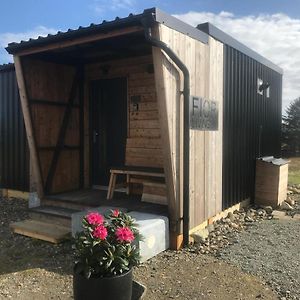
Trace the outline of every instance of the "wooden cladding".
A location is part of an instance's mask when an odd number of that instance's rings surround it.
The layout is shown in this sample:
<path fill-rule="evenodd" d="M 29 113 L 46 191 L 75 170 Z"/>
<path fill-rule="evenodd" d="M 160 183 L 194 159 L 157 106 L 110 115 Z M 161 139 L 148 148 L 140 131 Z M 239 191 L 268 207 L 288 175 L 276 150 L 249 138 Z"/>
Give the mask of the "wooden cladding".
<path fill-rule="evenodd" d="M 33 130 L 35 138 L 38 157 L 41 169 L 43 183 L 47 193 L 56 193 L 65 191 L 75 189 L 80 187 L 80 130 L 79 87 L 79 76 L 74 67 L 67 66 L 31 59 L 23 58 L 23 65 L 25 72 L 26 87 L 28 95 Z"/>
<path fill-rule="evenodd" d="M 219 130 L 214 132 L 190 130 L 190 228 L 195 227 L 222 210 L 222 139 L 223 85 L 223 45 L 212 38 L 209 38 L 209 43 L 205 44 L 159 23 L 153 33 L 157 39 L 167 43 L 188 68 L 190 73 L 190 85 L 191 95 L 203 97 L 217 101 L 219 105 Z M 153 48 L 153 55 L 157 94 L 161 119 L 162 140 L 165 160 L 166 180 L 169 187 L 169 213 L 171 217 L 171 230 L 175 225 L 180 230 L 178 220 L 182 217 L 183 181 L 183 163 L 182 159 L 183 143 L 183 98 L 181 94 L 183 79 L 181 72 L 172 61 L 159 48 Z"/>
<path fill-rule="evenodd" d="M 87 65 L 86 70 L 86 76 L 87 80 L 93 80 L 107 78 L 111 78 L 126 77 L 128 84 L 128 117 L 127 140 L 126 147 L 125 164 L 129 166 L 157 167 L 159 168 L 163 167 L 163 159 L 161 147 L 161 134 L 155 86 L 154 74 L 150 70 L 149 66 L 152 66 L 153 61 L 151 56 L 144 56 L 142 57 L 111 61 L 104 64 L 97 64 Z M 103 72 L 104 68 L 109 71 Z"/>

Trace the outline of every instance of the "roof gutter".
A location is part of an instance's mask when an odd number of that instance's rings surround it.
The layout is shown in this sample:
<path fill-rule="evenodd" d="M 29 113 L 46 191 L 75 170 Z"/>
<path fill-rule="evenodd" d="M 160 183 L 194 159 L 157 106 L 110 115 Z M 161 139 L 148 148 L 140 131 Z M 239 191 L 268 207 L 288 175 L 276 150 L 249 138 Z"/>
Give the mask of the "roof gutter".
<path fill-rule="evenodd" d="M 189 224 L 190 220 L 189 183 L 189 175 L 190 171 L 189 164 L 190 142 L 189 127 L 189 109 L 190 87 L 190 76 L 189 71 L 187 67 L 171 48 L 165 43 L 161 41 L 154 38 L 151 33 L 151 24 L 149 23 L 149 19 L 144 19 L 142 23 L 143 23 L 145 31 L 145 35 L 146 41 L 150 43 L 154 47 L 162 49 L 172 60 L 182 72 L 184 77 L 184 86 L 183 90 L 184 104 L 184 120 L 183 141 L 184 145 L 183 154 L 183 215 L 183 238 L 184 246 L 189 246 Z"/>

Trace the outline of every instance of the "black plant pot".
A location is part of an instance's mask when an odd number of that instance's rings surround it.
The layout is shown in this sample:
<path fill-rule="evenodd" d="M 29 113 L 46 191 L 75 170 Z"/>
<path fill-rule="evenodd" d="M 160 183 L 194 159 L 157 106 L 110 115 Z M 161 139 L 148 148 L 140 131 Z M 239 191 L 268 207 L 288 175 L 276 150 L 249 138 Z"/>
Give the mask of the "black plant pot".
<path fill-rule="evenodd" d="M 132 270 L 128 271 L 128 272 L 118 276 L 106 278 L 93 278 L 87 279 L 83 276 L 74 272 L 73 279 L 73 285 L 74 299 L 77 300 L 131 300 L 132 296 Z"/>

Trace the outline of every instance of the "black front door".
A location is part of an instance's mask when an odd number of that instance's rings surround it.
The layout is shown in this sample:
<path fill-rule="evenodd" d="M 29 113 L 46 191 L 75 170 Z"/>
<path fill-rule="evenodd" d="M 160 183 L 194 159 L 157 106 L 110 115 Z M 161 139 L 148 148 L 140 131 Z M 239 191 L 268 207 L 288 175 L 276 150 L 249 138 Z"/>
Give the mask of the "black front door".
<path fill-rule="evenodd" d="M 127 82 L 126 78 L 117 78 L 115 79 L 109 79 L 93 81 L 90 87 L 90 100 L 91 140 L 91 167 L 92 185 L 108 185 L 111 166 L 120 166 L 124 165 L 125 157 L 127 130 Z"/>

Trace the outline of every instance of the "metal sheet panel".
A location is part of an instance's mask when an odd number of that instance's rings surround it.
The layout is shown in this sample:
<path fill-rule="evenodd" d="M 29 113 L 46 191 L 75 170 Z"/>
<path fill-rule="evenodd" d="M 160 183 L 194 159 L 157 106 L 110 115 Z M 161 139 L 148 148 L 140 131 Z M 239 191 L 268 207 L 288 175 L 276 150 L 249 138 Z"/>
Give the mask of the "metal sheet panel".
<path fill-rule="evenodd" d="M 282 75 L 246 55 L 227 45 L 224 45 L 224 99 L 223 142 L 223 209 L 227 208 L 245 199 L 254 197 L 255 175 L 255 161 L 257 157 L 274 155 L 276 157 L 280 156 L 281 132 L 282 92 Z M 268 99 L 266 92 L 261 95 L 257 92 L 257 84 L 258 78 L 270 84 L 270 95 Z"/>
<path fill-rule="evenodd" d="M 281 68 L 266 58 L 261 55 L 240 42 L 221 30 L 212 24 L 208 22 L 207 23 L 203 23 L 198 25 L 197 28 L 203 32 L 207 33 L 208 34 L 216 39 L 229 46 L 252 58 L 262 64 L 272 69 L 277 72 L 282 74 L 283 72 L 282 68 Z"/>
<path fill-rule="evenodd" d="M 26 135 L 21 108 L 14 67 L 10 66 L 11 67 L 0 68 L 0 188 L 6 188 L 25 191 L 29 191 L 29 158 L 26 141 Z"/>

